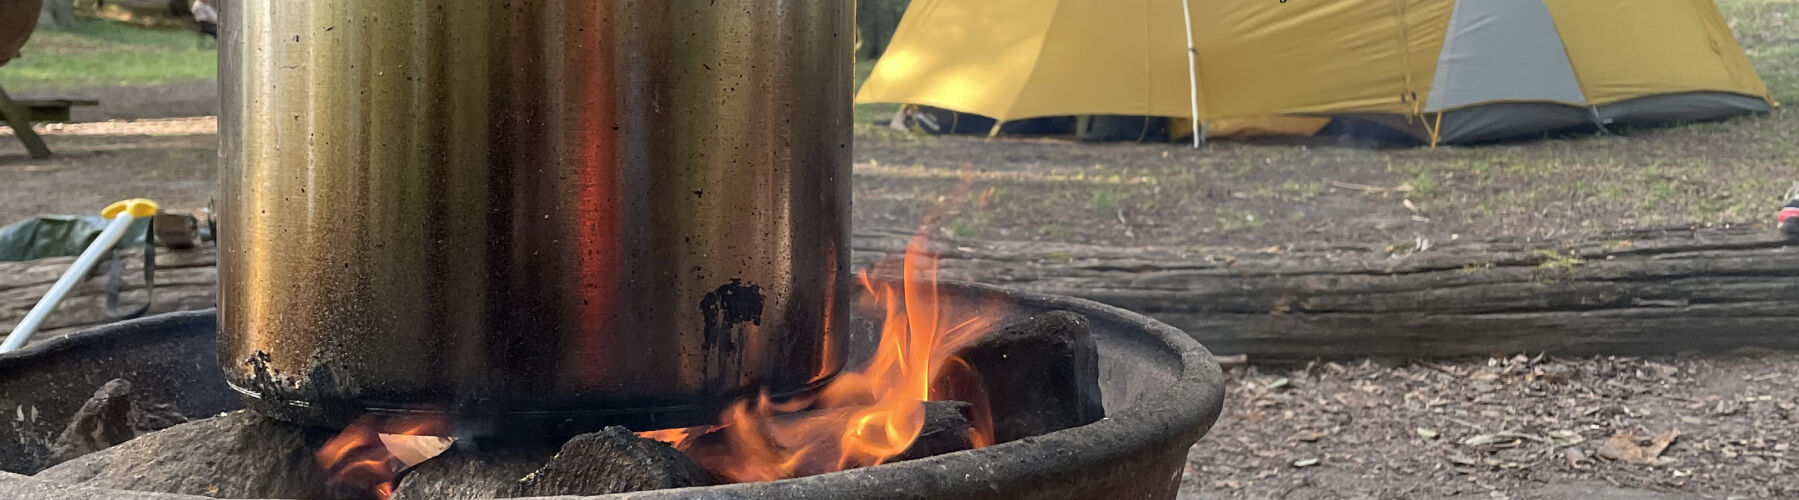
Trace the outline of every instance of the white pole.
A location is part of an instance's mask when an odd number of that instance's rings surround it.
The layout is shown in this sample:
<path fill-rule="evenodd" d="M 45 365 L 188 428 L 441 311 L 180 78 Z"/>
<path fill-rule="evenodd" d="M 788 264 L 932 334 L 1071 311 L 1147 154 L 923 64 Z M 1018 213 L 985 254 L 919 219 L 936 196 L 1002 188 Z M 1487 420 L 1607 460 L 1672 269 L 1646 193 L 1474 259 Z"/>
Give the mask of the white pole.
<path fill-rule="evenodd" d="M 60 301 L 75 285 L 84 279 L 101 257 L 121 239 L 128 227 L 136 217 L 127 212 L 116 215 L 95 240 L 76 260 L 69 270 L 62 275 L 52 286 L 48 293 L 31 309 L 0 345 L 0 353 L 10 352 L 22 347 Z"/>
<path fill-rule="evenodd" d="M 1182 0 L 1183 14 L 1185 24 L 1187 44 L 1187 56 L 1189 64 L 1190 96 L 1191 115 L 1193 132 L 1193 147 L 1197 149 L 1201 148 L 1206 130 L 1201 124 L 1199 106 L 1199 89 L 1197 79 L 1196 47 L 1194 41 L 1190 10 L 1189 0 Z"/>

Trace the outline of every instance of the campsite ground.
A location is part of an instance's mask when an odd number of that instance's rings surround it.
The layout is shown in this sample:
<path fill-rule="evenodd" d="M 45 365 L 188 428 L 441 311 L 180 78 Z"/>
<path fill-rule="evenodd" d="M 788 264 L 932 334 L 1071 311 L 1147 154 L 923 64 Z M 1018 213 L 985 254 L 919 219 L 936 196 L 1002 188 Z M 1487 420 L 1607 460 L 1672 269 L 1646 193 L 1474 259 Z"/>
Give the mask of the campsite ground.
<path fill-rule="evenodd" d="M 854 218 L 859 228 L 907 229 L 932 214 L 946 215 L 937 231 L 956 238 L 1063 241 L 1124 246 L 1219 247 L 1259 250 L 1301 241 L 1414 245 L 1421 240 L 1595 237 L 1613 229 L 1670 224 L 1768 224 L 1789 183 L 1799 180 L 1799 115 L 1789 111 L 1716 123 L 1489 146 L 1376 151 L 1323 145 L 1215 143 L 1197 151 L 1170 144 L 1080 144 L 1054 140 L 921 137 L 885 129 L 887 106 L 858 106 Z M 1794 408 L 1799 400 L 1799 355 L 1631 360 L 1455 361 L 1392 366 L 1320 364 L 1304 370 L 1262 367 L 1234 373 L 1227 414 L 1193 453 L 1186 492 L 1198 497 L 1333 498 L 1463 495 L 1468 498 L 1594 497 L 1608 491 L 1639 499 L 1643 493 L 1615 490 L 1616 485 L 1710 496 L 1781 497 L 1799 492 L 1791 476 Z M 114 199 L 149 195 L 178 210 L 200 210 L 216 192 L 216 118 L 205 117 L 40 126 L 58 157 L 30 161 L 7 130 L 0 137 L 0 224 L 42 213 L 87 213 Z M 1799 0 L 1718 0 L 1776 99 L 1799 104 Z M 215 113 L 207 104 L 217 87 L 179 75 L 120 79 L 115 87 L 81 91 L 108 101 L 98 115 L 118 119 Z M 1639 428 L 1646 437 L 1674 429 L 1682 433 L 1657 460 L 1643 464 L 1591 459 L 1614 433 Z M 103 43 L 62 36 L 67 50 L 102 50 L 159 40 L 113 33 Z M 31 80 L 18 66 L 0 67 L 0 84 Z M 68 92 L 66 86 L 33 83 L 25 93 Z M 1587 460 L 1568 463 L 1567 449 L 1578 449 Z M 65 49 L 51 44 L 34 48 L 41 54 Z"/>

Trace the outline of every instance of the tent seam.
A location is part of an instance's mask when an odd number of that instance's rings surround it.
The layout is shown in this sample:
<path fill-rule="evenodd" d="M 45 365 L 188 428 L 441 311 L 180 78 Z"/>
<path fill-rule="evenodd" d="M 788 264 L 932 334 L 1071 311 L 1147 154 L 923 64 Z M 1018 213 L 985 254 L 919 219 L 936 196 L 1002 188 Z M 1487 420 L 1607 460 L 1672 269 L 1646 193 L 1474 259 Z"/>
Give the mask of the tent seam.
<path fill-rule="evenodd" d="M 1574 62 L 1574 56 L 1568 44 L 1567 39 L 1555 14 L 1555 10 L 1549 5 L 1549 0 L 1540 0 L 1545 10 L 1549 14 L 1551 24 L 1555 31 L 1558 43 L 1561 47 L 1570 72 L 1574 78 L 1582 100 L 1582 106 L 1596 106 L 1588 92 L 1587 83 L 1582 74 L 1578 64 Z"/>

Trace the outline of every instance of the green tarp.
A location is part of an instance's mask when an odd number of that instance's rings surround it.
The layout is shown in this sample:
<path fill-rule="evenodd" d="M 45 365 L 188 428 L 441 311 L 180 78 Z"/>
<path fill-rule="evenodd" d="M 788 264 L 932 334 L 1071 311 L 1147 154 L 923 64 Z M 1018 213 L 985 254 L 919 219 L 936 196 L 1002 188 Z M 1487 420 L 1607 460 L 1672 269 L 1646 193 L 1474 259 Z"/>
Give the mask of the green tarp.
<path fill-rule="evenodd" d="M 47 215 L 33 218 L 0 228 L 0 261 L 19 261 L 53 257 L 79 255 L 103 230 L 107 221 L 99 216 Z M 144 241 L 144 233 L 149 226 L 150 218 L 141 218 L 133 222 L 116 248 L 140 248 Z"/>

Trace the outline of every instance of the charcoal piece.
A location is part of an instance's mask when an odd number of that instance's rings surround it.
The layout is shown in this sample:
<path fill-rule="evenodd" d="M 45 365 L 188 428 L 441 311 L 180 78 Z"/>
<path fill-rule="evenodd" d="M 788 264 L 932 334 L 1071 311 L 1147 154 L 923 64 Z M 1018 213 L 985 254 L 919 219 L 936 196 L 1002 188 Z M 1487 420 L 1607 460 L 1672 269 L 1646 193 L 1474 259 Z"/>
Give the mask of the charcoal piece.
<path fill-rule="evenodd" d="M 318 431 L 262 417 L 244 410 L 186 423 L 144 435 L 118 445 L 54 466 L 35 475 L 38 479 L 103 488 L 210 496 L 224 498 L 324 498 L 325 476 L 315 464 L 314 451 L 331 436 L 331 431 Z"/>
<path fill-rule="evenodd" d="M 52 463 L 60 463 L 125 442 L 137 436 L 137 431 L 132 427 L 131 416 L 133 408 L 131 397 L 132 385 L 123 379 L 114 379 L 101 386 L 81 407 L 51 447 Z"/>
<path fill-rule="evenodd" d="M 187 418 L 179 412 L 172 404 L 143 403 L 134 399 L 135 417 L 132 421 L 132 425 L 139 435 L 169 428 L 187 422 Z"/>
<path fill-rule="evenodd" d="M 959 351 L 959 355 L 973 366 L 984 386 L 992 416 L 995 442 L 1001 443 L 1095 422 L 1105 416 L 1098 384 L 1098 352 L 1085 317 L 1071 312 L 1055 311 L 1004 327 L 985 336 Z"/>
<path fill-rule="evenodd" d="M 959 401 L 925 401 L 925 419 L 918 438 L 903 452 L 888 461 L 895 462 L 929 457 L 973 448 L 971 417 L 972 406 L 968 403 Z"/>
<path fill-rule="evenodd" d="M 423 462 L 405 472 L 389 500 L 446 500 L 517 497 L 521 488 L 520 479 L 544 466 L 559 450 L 554 446 L 515 445 L 511 446 L 487 445 L 471 446 L 465 443 L 460 443 L 443 453 Z"/>
<path fill-rule="evenodd" d="M 113 379 L 102 385 L 73 416 L 69 424 L 51 446 L 51 465 L 63 462 L 122 443 L 143 434 L 187 421 L 172 406 L 159 404 L 142 404 L 134 399 L 132 383 L 123 379 Z"/>
<path fill-rule="evenodd" d="M 567 442 L 549 463 L 521 480 L 520 495 L 527 496 L 595 495 L 708 485 L 712 484 L 711 476 L 687 456 L 664 443 L 639 437 L 625 428 L 615 426 L 593 433 L 579 435 Z"/>

